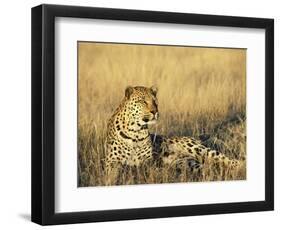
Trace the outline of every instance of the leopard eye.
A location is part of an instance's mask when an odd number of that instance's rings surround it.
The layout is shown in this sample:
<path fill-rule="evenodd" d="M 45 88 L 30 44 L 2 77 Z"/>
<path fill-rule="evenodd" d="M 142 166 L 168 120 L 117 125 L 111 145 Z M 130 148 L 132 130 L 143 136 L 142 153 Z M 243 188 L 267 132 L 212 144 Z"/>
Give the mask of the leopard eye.
<path fill-rule="evenodd" d="M 149 104 L 144 100 L 139 100 L 135 102 L 137 103 L 141 103 L 147 105 Z"/>

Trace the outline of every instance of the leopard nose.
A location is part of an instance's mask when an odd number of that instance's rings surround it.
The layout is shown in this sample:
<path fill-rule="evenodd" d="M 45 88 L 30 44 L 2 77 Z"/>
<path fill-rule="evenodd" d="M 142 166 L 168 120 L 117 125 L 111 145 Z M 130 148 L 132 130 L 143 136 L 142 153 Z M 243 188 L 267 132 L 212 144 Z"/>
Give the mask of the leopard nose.
<path fill-rule="evenodd" d="M 150 109 L 150 113 L 152 113 L 154 115 L 158 113 L 158 110 L 156 109 L 152 109 L 151 111 Z"/>
<path fill-rule="evenodd" d="M 154 114 L 156 121 L 159 117 L 159 113 L 157 112 L 156 111 L 155 116 Z"/>

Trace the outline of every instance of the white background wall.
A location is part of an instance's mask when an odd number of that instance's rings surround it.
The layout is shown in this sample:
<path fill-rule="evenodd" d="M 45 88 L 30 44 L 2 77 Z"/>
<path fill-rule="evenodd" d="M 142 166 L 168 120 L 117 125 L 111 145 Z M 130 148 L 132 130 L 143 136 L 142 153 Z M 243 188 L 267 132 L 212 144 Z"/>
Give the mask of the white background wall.
<path fill-rule="evenodd" d="M 30 222 L 30 188 L 31 184 L 30 177 L 31 162 L 30 145 L 30 125 L 31 121 L 30 114 L 31 107 L 30 100 L 30 43 L 30 23 L 31 19 L 30 12 L 31 7 L 43 2 L 34 0 L 27 1 L 1 1 L 1 16 L 0 69 L 0 103 L 1 107 L 0 116 L 0 176 L 1 180 L 0 201 L 0 229 L 38 229 L 39 226 Z M 111 0 L 105 1 L 99 0 L 93 1 L 79 0 L 57 0 L 55 1 L 45 1 L 45 3 L 60 4 L 94 6 L 103 7 L 169 11 L 195 13 L 216 14 L 242 16 L 263 17 L 275 18 L 275 98 L 276 118 L 281 117 L 280 89 L 281 83 L 279 76 L 280 72 L 279 62 L 281 49 L 280 44 L 280 10 L 279 1 L 268 0 L 256 1 L 235 0 L 230 1 L 220 0 L 205 1 L 201 0 L 191 1 L 169 0 L 165 1 L 147 0 L 129 1 L 131 0 L 117 1 Z M 108 229 L 112 228 L 123 229 L 163 228 L 168 229 L 179 227 L 199 229 L 230 229 L 258 228 L 265 229 L 274 227 L 280 224 L 281 212 L 280 194 L 281 184 L 279 163 L 281 159 L 280 154 L 281 148 L 276 145 L 275 152 L 275 204 L 276 210 L 272 212 L 246 213 L 240 214 L 217 215 L 196 217 L 187 217 L 160 219 L 116 222 L 89 224 L 69 225 L 67 229 Z M 275 141 L 277 145 L 281 137 L 281 120 L 275 119 Z M 67 226 L 55 226 L 56 229 L 62 229 Z"/>

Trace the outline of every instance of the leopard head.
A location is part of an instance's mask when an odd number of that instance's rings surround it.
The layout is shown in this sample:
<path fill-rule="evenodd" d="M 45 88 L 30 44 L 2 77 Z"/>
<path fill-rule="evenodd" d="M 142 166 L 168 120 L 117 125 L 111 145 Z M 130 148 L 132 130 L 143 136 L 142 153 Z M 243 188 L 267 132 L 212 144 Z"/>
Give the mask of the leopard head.
<path fill-rule="evenodd" d="M 132 87 L 133 86 L 128 86 L 125 91 L 125 99 L 127 102 L 127 109 L 129 110 L 131 118 L 137 125 L 141 126 L 145 126 L 156 123 L 159 117 L 158 107 L 157 92 L 157 88 L 153 86 L 149 88 L 147 87 L 140 86 Z"/>

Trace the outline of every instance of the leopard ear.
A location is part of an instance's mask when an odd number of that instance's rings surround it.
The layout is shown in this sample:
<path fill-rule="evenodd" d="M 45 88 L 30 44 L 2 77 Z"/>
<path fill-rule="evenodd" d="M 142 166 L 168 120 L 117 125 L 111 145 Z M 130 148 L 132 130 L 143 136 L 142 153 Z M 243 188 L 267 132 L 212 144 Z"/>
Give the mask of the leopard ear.
<path fill-rule="evenodd" d="M 127 99 L 128 97 L 128 100 L 133 92 L 134 88 L 132 86 L 128 86 L 125 91 L 125 95 Z"/>
<path fill-rule="evenodd" d="M 154 95 L 155 97 L 157 95 L 158 89 L 156 86 L 153 86 L 150 88 L 152 92 Z"/>

